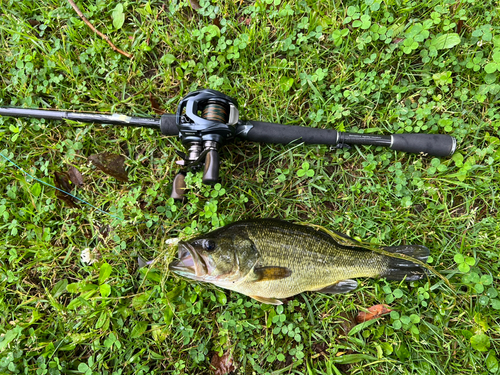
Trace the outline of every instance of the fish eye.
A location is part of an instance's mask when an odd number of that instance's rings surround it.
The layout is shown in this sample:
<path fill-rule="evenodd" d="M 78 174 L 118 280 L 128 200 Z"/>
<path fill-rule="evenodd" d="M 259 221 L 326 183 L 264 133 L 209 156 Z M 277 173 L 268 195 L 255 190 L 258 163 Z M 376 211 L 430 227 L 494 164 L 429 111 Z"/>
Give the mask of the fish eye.
<path fill-rule="evenodd" d="M 215 250 L 216 246 L 216 245 L 215 241 L 211 240 L 204 240 L 202 243 L 202 245 L 203 249 L 207 251 L 211 251 Z"/>

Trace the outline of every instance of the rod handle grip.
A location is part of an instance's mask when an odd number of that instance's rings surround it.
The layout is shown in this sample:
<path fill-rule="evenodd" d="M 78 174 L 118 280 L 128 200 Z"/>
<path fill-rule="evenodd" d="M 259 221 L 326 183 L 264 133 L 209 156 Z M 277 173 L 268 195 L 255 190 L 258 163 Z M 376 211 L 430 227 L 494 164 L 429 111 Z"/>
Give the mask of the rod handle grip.
<path fill-rule="evenodd" d="M 456 139 L 451 136 L 443 134 L 395 134 L 391 135 L 392 141 L 390 148 L 394 150 L 412 153 L 424 153 L 432 156 L 443 157 L 450 156 L 456 151 Z"/>
<path fill-rule="evenodd" d="M 165 135 L 177 135 L 179 134 L 179 130 L 177 126 L 176 119 L 176 117 L 172 115 L 162 115 L 160 118 L 160 129 L 162 134 Z"/>
<path fill-rule="evenodd" d="M 300 126 L 286 125 L 271 123 L 256 121 L 248 121 L 237 130 L 237 135 L 242 138 L 255 142 L 286 144 L 296 141 L 308 144 L 315 144 L 336 145 L 338 137 L 336 130 L 330 129 L 313 128 Z M 249 126 L 249 130 L 245 130 L 245 126 Z"/>

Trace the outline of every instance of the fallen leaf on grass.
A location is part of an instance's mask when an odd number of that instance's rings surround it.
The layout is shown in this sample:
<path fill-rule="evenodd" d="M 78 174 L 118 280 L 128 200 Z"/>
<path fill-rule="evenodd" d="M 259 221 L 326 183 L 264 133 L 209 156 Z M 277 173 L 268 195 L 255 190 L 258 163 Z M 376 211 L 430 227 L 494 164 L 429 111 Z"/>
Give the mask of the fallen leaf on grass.
<path fill-rule="evenodd" d="M 367 312 L 360 311 L 356 317 L 357 324 L 358 323 L 360 323 L 374 319 L 375 319 L 381 316 L 389 313 L 392 311 L 389 307 L 388 305 L 382 304 L 378 304 L 380 305 L 375 305 L 367 309 L 369 311 Z"/>
<path fill-rule="evenodd" d="M 221 358 L 216 352 L 212 357 L 211 362 L 211 366 L 213 367 L 215 375 L 225 375 L 235 370 L 235 366 L 234 368 L 233 363 L 232 357 L 229 351 L 225 352 Z"/>
<path fill-rule="evenodd" d="M 71 165 L 68 171 L 68 175 L 71 182 L 75 185 L 79 187 L 83 186 L 84 182 L 83 181 L 83 177 L 79 170 L 76 167 L 72 166 Z"/>
<path fill-rule="evenodd" d="M 101 154 L 94 154 L 89 157 L 89 159 L 95 167 L 101 170 L 105 173 L 114 177 L 118 180 L 124 182 L 128 182 L 128 177 L 124 165 L 125 157 L 121 155 L 117 155 L 105 152 Z"/>
<path fill-rule="evenodd" d="M 220 30 L 221 27 L 220 20 L 219 18 L 214 18 L 212 21 L 213 25 L 217 26 Z"/>
<path fill-rule="evenodd" d="M 157 114 L 161 115 L 165 114 L 165 111 L 162 109 L 161 108 L 158 102 L 151 92 L 149 95 L 150 101 L 153 111 Z"/>
<path fill-rule="evenodd" d="M 189 0 L 189 2 L 192 8 L 196 10 L 202 9 L 202 8 L 197 0 Z"/>
<path fill-rule="evenodd" d="M 68 174 L 63 172 L 54 172 L 54 183 L 56 188 L 62 190 L 56 190 L 56 197 L 61 200 L 65 202 L 69 207 L 76 208 L 78 207 L 73 197 L 66 193 L 70 193 L 72 189 L 72 186 L 69 180 Z"/>
<path fill-rule="evenodd" d="M 250 17 L 246 18 L 244 17 L 240 17 L 239 20 L 240 23 L 244 23 L 246 26 L 250 26 L 252 19 Z"/>
<path fill-rule="evenodd" d="M 352 313 L 342 312 L 339 315 L 341 319 L 340 322 L 340 327 L 344 336 L 347 336 L 351 329 L 356 325 L 355 317 Z"/>
<path fill-rule="evenodd" d="M 29 19 L 28 22 L 33 28 L 38 26 L 42 23 L 38 21 L 33 19 Z"/>

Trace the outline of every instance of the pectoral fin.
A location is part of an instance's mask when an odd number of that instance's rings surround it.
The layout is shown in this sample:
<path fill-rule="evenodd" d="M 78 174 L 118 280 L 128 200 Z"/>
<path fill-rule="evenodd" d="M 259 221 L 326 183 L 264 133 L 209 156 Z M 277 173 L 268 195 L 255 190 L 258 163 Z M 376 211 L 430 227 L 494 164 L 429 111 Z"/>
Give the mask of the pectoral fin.
<path fill-rule="evenodd" d="M 288 268 L 284 267 L 266 266 L 267 267 L 254 268 L 255 280 L 253 280 L 257 282 L 262 281 L 269 281 L 282 279 L 290 276 L 293 272 Z"/>
<path fill-rule="evenodd" d="M 277 305 L 281 305 L 282 303 L 283 302 L 279 300 L 274 298 L 270 298 L 252 295 L 250 295 L 250 297 L 262 303 L 266 304 Z"/>
<path fill-rule="evenodd" d="M 358 285 L 358 284 L 355 280 L 349 279 L 345 279 L 347 280 L 342 280 L 336 283 L 321 289 L 317 290 L 316 291 L 324 293 L 335 294 L 346 293 L 356 289 Z"/>

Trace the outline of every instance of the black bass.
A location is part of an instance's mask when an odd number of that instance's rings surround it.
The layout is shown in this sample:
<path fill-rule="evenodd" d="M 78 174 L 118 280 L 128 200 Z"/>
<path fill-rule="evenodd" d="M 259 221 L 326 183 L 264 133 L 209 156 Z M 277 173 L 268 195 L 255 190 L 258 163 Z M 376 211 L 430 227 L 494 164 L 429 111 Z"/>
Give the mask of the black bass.
<path fill-rule="evenodd" d="M 339 235 L 340 241 L 336 241 L 331 235 L 310 227 L 273 219 L 259 219 L 255 220 L 236 222 L 188 241 L 180 241 L 178 247 L 179 260 L 171 263 L 168 269 L 179 275 L 190 279 L 211 283 L 223 288 L 239 292 L 267 304 L 281 304 L 280 299 L 290 297 L 305 291 L 317 291 L 325 293 L 346 293 L 357 288 L 357 282 L 350 278 L 369 277 L 382 277 L 392 280 L 404 280 L 411 281 L 420 279 L 426 275 L 425 269 L 413 262 L 380 254 L 366 248 L 360 243 L 344 235 Z M 430 253 L 427 247 L 416 245 L 384 247 L 384 251 L 412 257 L 425 262 Z"/>

